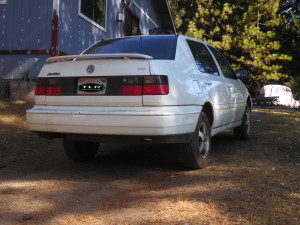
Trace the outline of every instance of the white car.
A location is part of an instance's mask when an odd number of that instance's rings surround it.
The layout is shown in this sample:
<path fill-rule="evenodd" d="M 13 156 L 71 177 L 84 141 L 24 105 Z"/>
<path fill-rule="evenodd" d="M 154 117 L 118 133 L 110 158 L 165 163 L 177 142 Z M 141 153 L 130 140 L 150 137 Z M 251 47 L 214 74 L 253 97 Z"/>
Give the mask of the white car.
<path fill-rule="evenodd" d="M 35 94 L 35 106 L 26 113 L 29 129 L 46 138 L 63 138 L 65 151 L 69 158 L 75 161 L 83 161 L 91 159 L 96 155 L 100 143 L 113 142 L 176 143 L 183 153 L 185 166 L 193 169 L 204 168 L 207 164 L 207 160 L 211 147 L 211 137 L 229 128 L 234 128 L 234 134 L 241 139 L 249 138 L 250 123 L 251 99 L 247 89 L 239 78 L 243 78 L 247 76 L 246 70 L 233 71 L 230 65 L 217 49 L 207 43 L 188 37 L 180 35 L 155 35 L 151 36 L 138 36 L 104 40 L 95 44 L 80 55 L 72 55 L 49 58 L 37 78 Z"/>

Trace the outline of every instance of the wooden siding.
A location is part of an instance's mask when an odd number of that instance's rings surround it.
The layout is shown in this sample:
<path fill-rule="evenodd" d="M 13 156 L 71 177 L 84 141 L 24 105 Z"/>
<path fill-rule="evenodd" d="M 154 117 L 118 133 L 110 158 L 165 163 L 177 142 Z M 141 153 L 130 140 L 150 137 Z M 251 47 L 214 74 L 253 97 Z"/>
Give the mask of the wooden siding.
<path fill-rule="evenodd" d="M 4 5 L 0 5 L 0 51 L 19 50 L 17 51 L 28 50 L 46 50 L 51 48 L 51 31 L 53 2 L 49 0 L 10 0 Z M 15 54 L 17 55 L 9 54 L 10 55 L 0 54 L 0 79 L 20 79 L 28 75 L 35 78 L 44 64 L 46 59 L 50 55 Z"/>
<path fill-rule="evenodd" d="M 0 55 L 0 79 L 21 79 L 29 75 L 29 77 L 33 78 L 37 76 L 40 71 L 46 60 L 51 55 Z"/>
<path fill-rule="evenodd" d="M 119 13 L 124 14 L 124 6 L 121 0 L 107 0 L 107 7 L 108 7 L 106 19 L 106 31 L 103 31 L 84 19 L 79 14 L 79 0 L 60 0 L 59 18 L 59 51 L 69 54 L 78 54 L 80 53 L 99 40 L 104 39 L 123 36 L 123 25 L 124 21 L 115 21 Z M 135 0 L 136 4 L 130 4 L 129 8 L 137 15 L 140 20 L 140 27 L 142 34 L 147 35 L 150 29 L 157 27 L 153 24 L 159 24 L 159 20 L 156 12 L 153 11 L 154 9 L 152 1 L 139 0 Z M 139 8 L 143 8 L 143 13 Z M 151 21 L 147 17 L 147 16 L 151 18 Z"/>
<path fill-rule="evenodd" d="M 79 15 L 79 0 L 60 0 L 59 19 L 59 50 L 68 54 L 78 54 L 80 53 L 99 40 L 114 37 L 122 37 L 123 26 L 122 22 L 116 22 L 116 18 L 118 13 L 123 13 L 123 5 L 120 0 L 107 0 L 107 7 L 108 7 L 106 19 L 106 31 L 103 31 L 86 20 Z"/>
<path fill-rule="evenodd" d="M 52 1 L 48 0 L 9 0 L 6 5 L 0 5 L 0 42 L 1 50 L 38 49 L 51 49 L 51 40 L 52 6 Z"/>
<path fill-rule="evenodd" d="M 46 58 L 50 57 L 50 54 L 39 53 L 43 50 L 51 50 L 53 41 L 52 38 L 52 28 L 53 0 L 8 0 L 6 5 L 0 5 L 0 79 L 19 79 L 25 76 L 36 77 L 45 62 Z M 97 41 L 104 39 L 123 36 L 124 14 L 124 5 L 122 0 L 107 0 L 106 31 L 100 29 L 84 19 L 79 14 L 79 0 L 57 0 L 54 2 L 60 5 L 57 11 L 59 18 L 58 29 L 58 49 L 61 53 L 72 54 L 79 54 Z M 128 6 L 135 15 L 140 19 L 140 30 L 143 35 L 147 35 L 150 29 L 160 26 L 160 21 L 159 14 L 155 9 L 154 1 L 146 0 L 136 0 Z M 123 21 L 116 20 L 119 14 L 123 14 Z M 27 50 L 42 50 L 30 52 L 23 54 Z M 12 54 L 8 51 L 13 50 Z"/>

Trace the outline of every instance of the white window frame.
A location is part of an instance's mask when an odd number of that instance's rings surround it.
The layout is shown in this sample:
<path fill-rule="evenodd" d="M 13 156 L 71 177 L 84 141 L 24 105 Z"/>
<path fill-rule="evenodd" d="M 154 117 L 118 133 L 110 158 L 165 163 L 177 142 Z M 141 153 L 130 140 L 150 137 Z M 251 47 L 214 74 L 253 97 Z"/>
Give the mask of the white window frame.
<path fill-rule="evenodd" d="M 105 32 L 106 32 L 107 22 L 107 8 L 108 8 L 107 6 L 108 0 L 105 0 L 105 19 L 104 17 L 105 21 L 105 27 L 103 27 L 99 24 L 94 21 L 86 16 L 82 13 L 81 12 L 81 0 L 77 1 L 79 2 L 78 7 L 79 5 L 78 10 L 78 15 L 88 22 L 92 24 L 94 26 L 100 29 Z"/>

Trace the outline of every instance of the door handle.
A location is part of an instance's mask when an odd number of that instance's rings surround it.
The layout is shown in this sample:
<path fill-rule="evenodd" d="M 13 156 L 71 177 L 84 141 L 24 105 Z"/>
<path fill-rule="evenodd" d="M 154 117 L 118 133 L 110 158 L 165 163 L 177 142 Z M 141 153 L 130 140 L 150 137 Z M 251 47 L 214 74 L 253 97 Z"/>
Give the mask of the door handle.
<path fill-rule="evenodd" d="M 206 84 L 210 85 L 211 83 L 212 85 L 212 81 L 208 80 L 206 80 L 205 83 Z"/>
<path fill-rule="evenodd" d="M 227 84 L 228 87 L 231 88 L 234 86 L 231 84 Z"/>

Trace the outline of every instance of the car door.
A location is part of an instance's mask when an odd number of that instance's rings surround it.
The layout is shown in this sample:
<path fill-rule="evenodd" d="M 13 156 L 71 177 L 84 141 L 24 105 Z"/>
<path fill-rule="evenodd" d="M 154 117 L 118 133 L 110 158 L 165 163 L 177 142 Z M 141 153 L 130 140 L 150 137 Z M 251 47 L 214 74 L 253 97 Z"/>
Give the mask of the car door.
<path fill-rule="evenodd" d="M 209 95 L 213 102 L 214 112 L 214 119 L 213 128 L 220 127 L 224 125 L 229 124 L 231 120 L 229 110 L 230 110 L 229 103 L 230 94 L 227 85 L 223 81 L 221 76 L 220 78 L 220 73 L 212 56 L 204 44 L 200 42 L 190 40 L 186 40 L 189 46 L 193 55 L 197 69 L 198 69 L 199 75 L 197 82 L 199 82 L 199 86 L 204 87 L 205 91 Z"/>
<path fill-rule="evenodd" d="M 228 90 L 230 94 L 229 102 L 231 117 L 231 122 L 235 122 L 241 120 L 242 117 L 245 109 L 245 106 L 246 102 L 243 95 L 243 90 L 244 90 L 241 84 L 240 83 L 241 81 L 236 78 L 235 73 L 232 68 L 228 62 L 225 58 L 218 50 L 211 46 L 208 46 L 211 52 L 212 52 L 216 59 L 219 65 L 222 72 L 224 78 L 224 82 L 226 83 Z"/>

